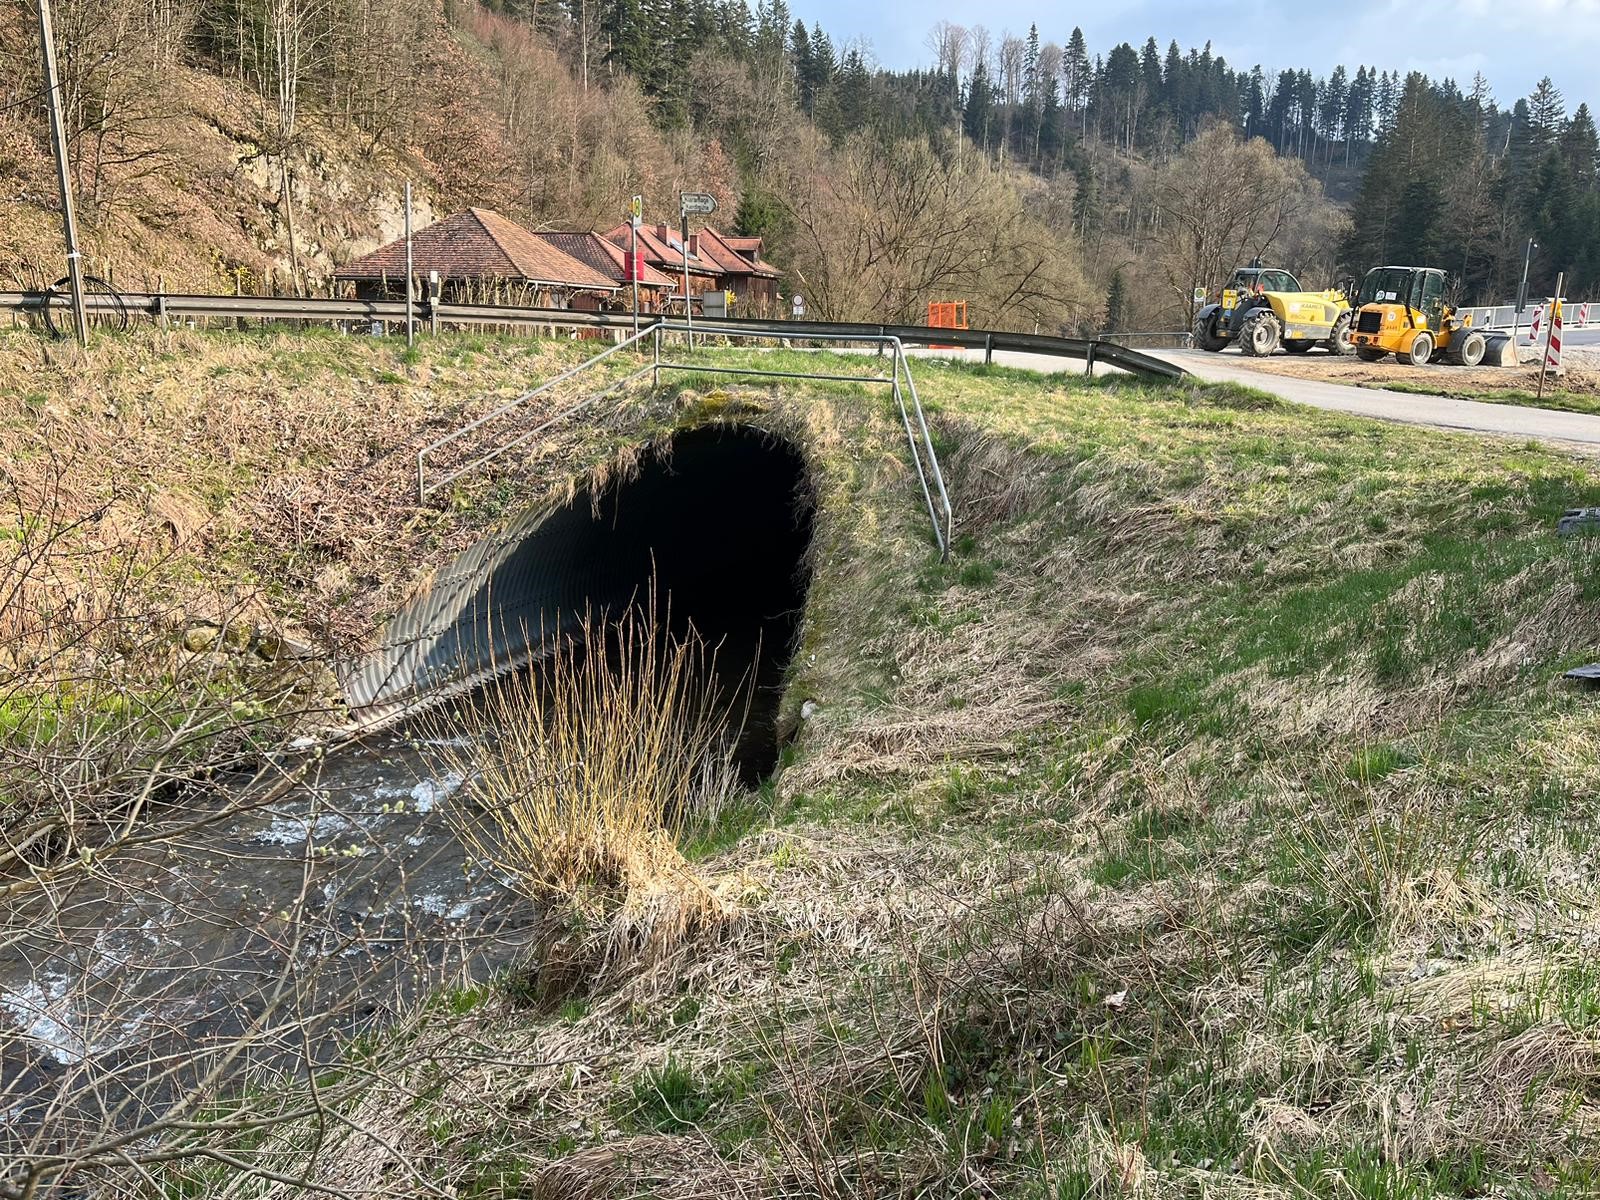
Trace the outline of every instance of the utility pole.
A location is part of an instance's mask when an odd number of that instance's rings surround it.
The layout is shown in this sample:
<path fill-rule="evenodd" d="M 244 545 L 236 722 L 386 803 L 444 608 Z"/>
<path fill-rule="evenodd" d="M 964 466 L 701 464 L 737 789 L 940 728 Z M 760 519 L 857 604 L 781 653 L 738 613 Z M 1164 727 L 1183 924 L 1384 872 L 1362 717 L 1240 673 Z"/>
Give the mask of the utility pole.
<path fill-rule="evenodd" d="M 64 233 L 67 249 L 67 260 L 76 335 L 80 347 L 86 347 L 88 332 L 84 298 L 83 281 L 65 133 L 49 0 L 38 0 L 44 91 L 49 110 L 52 138 L 62 200 Z"/>
<path fill-rule="evenodd" d="M 405 303 L 406 337 L 408 350 L 414 347 L 415 339 L 414 312 L 414 272 L 413 249 L 412 198 L 412 184 L 408 181 L 405 185 L 404 204 L 405 216 L 406 278 Z"/>

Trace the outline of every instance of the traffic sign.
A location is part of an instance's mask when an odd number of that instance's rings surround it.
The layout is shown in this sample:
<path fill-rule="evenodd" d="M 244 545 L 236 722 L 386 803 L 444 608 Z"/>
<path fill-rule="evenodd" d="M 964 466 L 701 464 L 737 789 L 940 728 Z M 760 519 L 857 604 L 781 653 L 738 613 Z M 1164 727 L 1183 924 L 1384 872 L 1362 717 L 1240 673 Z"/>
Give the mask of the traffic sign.
<path fill-rule="evenodd" d="M 708 215 L 716 211 L 717 205 L 713 195 L 705 193 L 686 193 L 680 193 L 682 215 Z"/>

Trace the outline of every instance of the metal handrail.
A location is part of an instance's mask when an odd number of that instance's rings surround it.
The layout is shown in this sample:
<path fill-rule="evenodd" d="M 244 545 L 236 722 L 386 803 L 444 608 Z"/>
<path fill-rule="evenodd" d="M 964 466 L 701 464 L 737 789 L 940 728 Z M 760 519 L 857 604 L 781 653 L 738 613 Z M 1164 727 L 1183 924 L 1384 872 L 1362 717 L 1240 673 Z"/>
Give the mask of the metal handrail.
<path fill-rule="evenodd" d="M 889 347 L 894 355 L 891 376 L 851 376 L 812 372 L 789 372 L 737 367 L 716 367 L 657 361 L 655 369 L 722 374 L 745 374 L 761 377 L 829 380 L 890 386 L 907 435 L 913 465 L 923 494 L 941 559 L 948 559 L 953 535 L 953 508 L 903 344 L 898 336 L 860 332 L 819 332 L 780 328 L 765 331 L 701 322 L 691 327 L 697 335 L 748 339 L 826 341 Z M 658 355 L 660 331 L 690 333 L 688 324 L 664 322 L 656 326 Z M 912 426 L 912 412 L 921 434 L 921 447 Z M 912 396 L 909 411 L 904 397 L 907 390 Z M 900 385 L 903 373 L 906 389 Z M 933 497 L 937 489 L 938 506 Z"/>
<path fill-rule="evenodd" d="M 522 444 L 560 421 L 564 420 L 622 389 L 652 368 L 644 367 L 630 374 L 607 389 L 583 400 L 513 439 L 473 459 L 430 484 L 426 477 L 426 458 L 436 451 L 465 437 L 594 367 L 621 351 L 636 345 L 653 334 L 653 329 L 646 329 L 572 367 L 533 389 L 523 393 L 499 408 L 421 447 L 417 452 L 418 503 L 432 492 Z"/>
<path fill-rule="evenodd" d="M 948 558 L 953 534 L 953 507 L 903 344 L 898 337 L 866 333 L 803 333 L 803 339 L 875 345 L 893 352 L 891 374 L 851 375 L 827 372 L 791 372 L 752 367 L 677 362 L 662 358 L 663 334 L 692 333 L 688 323 L 660 321 L 524 393 L 496 409 L 421 447 L 417 452 L 417 487 L 419 504 L 434 491 L 493 460 L 650 374 L 653 386 L 659 386 L 662 371 L 837 381 L 890 387 L 908 439 L 908 444 L 941 558 Z M 648 338 L 652 345 L 651 361 L 605 388 L 430 481 L 426 469 L 428 457 L 594 368 L 624 350 L 639 346 Z M 789 340 L 797 336 L 794 328 L 753 329 L 698 323 L 691 330 L 698 335 L 735 339 Z"/>

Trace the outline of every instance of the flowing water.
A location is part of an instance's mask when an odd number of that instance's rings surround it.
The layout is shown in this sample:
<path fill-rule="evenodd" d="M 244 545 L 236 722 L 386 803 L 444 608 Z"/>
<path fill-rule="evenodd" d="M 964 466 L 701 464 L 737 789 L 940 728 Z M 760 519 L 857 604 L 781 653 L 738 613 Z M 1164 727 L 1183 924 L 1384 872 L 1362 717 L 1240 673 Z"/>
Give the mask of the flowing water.
<path fill-rule="evenodd" d="M 306 1055 L 327 1062 L 342 1039 L 399 1011 L 425 987 L 484 976 L 522 951 L 533 926 L 533 909 L 466 857 L 440 810 L 462 780 L 442 767 L 440 742 L 398 733 L 333 753 L 290 793 L 268 806 L 252 804 L 249 789 L 219 793 L 210 809 L 158 812 L 137 831 L 142 844 L 111 856 L 52 895 L 32 898 L 6 916 L 0 948 L 0 1159 L 26 1151 L 82 1149 L 108 1129 L 136 1124 L 252 1029 L 250 1046 L 229 1067 L 230 1072 Z"/>

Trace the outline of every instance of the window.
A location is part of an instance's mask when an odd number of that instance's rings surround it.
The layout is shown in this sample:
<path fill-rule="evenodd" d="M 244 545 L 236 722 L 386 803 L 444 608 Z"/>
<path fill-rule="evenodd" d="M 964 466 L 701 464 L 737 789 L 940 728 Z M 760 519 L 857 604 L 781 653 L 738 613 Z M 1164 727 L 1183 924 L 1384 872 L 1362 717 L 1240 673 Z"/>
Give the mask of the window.
<path fill-rule="evenodd" d="M 1358 305 L 1394 303 L 1408 304 L 1412 287 L 1412 271 L 1405 268 L 1376 268 L 1368 273 L 1363 282 L 1357 300 Z"/>
<path fill-rule="evenodd" d="M 1441 328 L 1443 315 L 1444 291 L 1444 279 L 1442 273 L 1435 271 L 1418 272 L 1418 297 L 1412 304 L 1423 313 L 1430 329 L 1437 331 Z"/>

